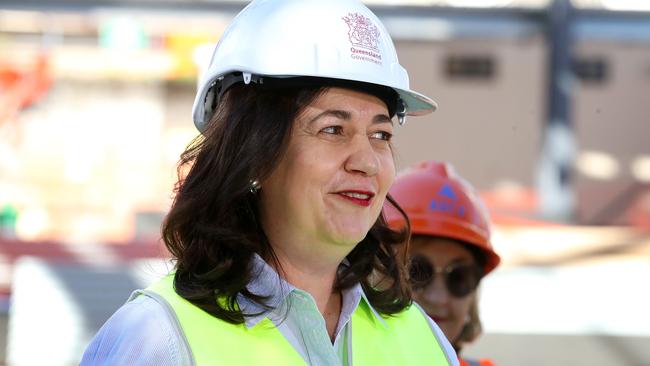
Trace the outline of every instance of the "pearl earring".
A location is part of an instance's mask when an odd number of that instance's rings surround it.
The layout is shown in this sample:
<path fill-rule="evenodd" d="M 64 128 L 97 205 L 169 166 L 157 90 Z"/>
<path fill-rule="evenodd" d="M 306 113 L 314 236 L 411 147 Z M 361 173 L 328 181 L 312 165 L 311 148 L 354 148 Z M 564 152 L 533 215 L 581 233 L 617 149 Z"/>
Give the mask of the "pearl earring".
<path fill-rule="evenodd" d="M 250 183 L 250 187 L 249 189 L 252 194 L 256 194 L 259 190 L 261 187 L 261 185 L 258 180 L 251 180 Z"/>

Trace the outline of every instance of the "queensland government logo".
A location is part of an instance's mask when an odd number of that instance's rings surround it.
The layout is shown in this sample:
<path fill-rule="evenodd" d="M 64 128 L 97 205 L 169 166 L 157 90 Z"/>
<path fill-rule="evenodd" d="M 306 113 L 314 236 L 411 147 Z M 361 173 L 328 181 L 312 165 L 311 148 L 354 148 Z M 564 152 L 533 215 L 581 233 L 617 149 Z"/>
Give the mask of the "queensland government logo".
<path fill-rule="evenodd" d="M 378 45 L 380 34 L 378 27 L 368 18 L 358 13 L 348 13 L 348 15 L 342 18 L 349 27 L 348 35 L 351 46 L 351 58 L 372 62 L 378 64 L 382 64 L 382 59 Z"/>

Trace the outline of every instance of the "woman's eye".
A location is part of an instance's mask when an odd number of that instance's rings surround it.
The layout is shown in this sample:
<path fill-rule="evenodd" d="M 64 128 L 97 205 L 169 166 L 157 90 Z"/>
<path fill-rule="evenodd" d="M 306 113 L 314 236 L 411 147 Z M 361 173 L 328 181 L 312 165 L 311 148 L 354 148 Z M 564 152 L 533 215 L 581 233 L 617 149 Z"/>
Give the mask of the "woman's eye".
<path fill-rule="evenodd" d="M 329 126 L 324 128 L 319 131 L 328 134 L 341 134 L 342 130 L 342 127 L 340 126 Z"/>
<path fill-rule="evenodd" d="M 371 134 L 371 138 L 380 140 L 389 141 L 391 140 L 392 136 L 393 135 L 389 132 L 385 131 L 378 131 Z"/>

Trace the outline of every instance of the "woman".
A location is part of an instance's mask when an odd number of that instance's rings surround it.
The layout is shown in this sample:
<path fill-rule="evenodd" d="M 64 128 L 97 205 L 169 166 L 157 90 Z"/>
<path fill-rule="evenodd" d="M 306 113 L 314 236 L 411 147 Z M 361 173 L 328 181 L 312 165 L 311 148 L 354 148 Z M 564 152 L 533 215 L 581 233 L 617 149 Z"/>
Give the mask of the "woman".
<path fill-rule="evenodd" d="M 393 115 L 403 123 L 406 114 L 424 114 L 436 109 L 433 100 L 409 90 L 407 73 L 398 64 L 393 43 L 378 19 L 360 2 L 339 0 L 253 0 L 232 22 L 215 49 L 207 75 L 203 78 L 194 106 L 194 122 L 203 135 L 182 154 L 179 172 L 188 172 L 179 179 L 175 200 L 162 228 L 164 241 L 177 262 L 174 272 L 145 290 L 139 291 L 103 326 L 85 353 L 81 364 L 194 365 L 423 365 L 458 365 L 456 355 L 438 327 L 417 306 L 413 306 L 403 267 L 406 258 L 395 255 L 408 234 L 391 230 L 380 215 L 395 173 L 392 147 Z"/>
<path fill-rule="evenodd" d="M 458 353 L 466 343 L 473 341 L 481 334 L 481 324 L 478 312 L 477 288 L 481 279 L 497 266 L 500 259 L 493 249 L 490 240 L 489 218 L 479 198 L 472 187 L 457 175 L 450 164 L 429 161 L 421 163 L 399 175 L 390 191 L 391 195 L 404 210 L 411 222 L 412 239 L 409 247 L 410 267 L 410 280 L 414 289 L 414 299 L 441 328 Z M 392 227 L 399 228 L 405 224 L 401 212 L 388 208 L 386 219 Z M 494 364 L 486 359 L 478 361 L 460 359 L 461 366 L 478 365 L 489 366 Z"/>

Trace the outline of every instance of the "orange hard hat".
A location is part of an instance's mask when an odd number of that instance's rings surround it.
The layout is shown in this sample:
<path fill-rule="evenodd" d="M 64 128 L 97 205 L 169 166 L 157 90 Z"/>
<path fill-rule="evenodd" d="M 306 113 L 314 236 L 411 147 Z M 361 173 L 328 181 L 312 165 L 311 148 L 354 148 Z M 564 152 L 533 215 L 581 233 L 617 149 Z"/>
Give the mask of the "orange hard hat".
<path fill-rule="evenodd" d="M 427 161 L 418 164 L 398 175 L 389 193 L 405 212 L 411 223 L 412 234 L 444 237 L 459 240 L 480 250 L 484 255 L 485 259 L 484 274 L 490 273 L 499 263 L 500 258 L 493 249 L 490 239 L 490 226 L 488 213 L 474 188 L 458 175 L 450 164 L 433 161 Z M 397 229 L 404 227 L 405 223 L 403 216 L 387 202 L 384 208 L 384 214 L 388 223 L 392 228 Z"/>

